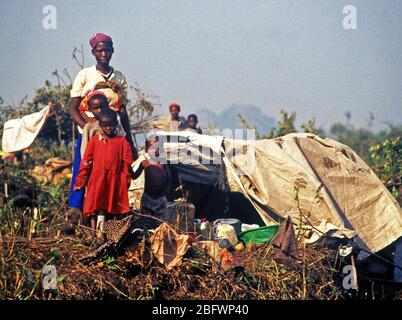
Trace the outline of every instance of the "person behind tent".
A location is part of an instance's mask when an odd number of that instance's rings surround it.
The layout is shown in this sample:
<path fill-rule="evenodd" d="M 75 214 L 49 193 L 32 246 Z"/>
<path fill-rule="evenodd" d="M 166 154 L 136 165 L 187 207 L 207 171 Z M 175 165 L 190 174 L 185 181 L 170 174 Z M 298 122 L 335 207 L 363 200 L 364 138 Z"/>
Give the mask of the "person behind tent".
<path fill-rule="evenodd" d="M 190 114 L 187 118 L 187 128 L 186 130 L 198 133 L 198 134 L 202 134 L 202 131 L 200 127 L 197 127 L 198 122 L 198 118 L 197 115 L 193 114 Z"/>
<path fill-rule="evenodd" d="M 168 108 L 169 108 L 169 115 L 166 115 L 158 117 L 158 119 L 154 120 L 153 124 L 153 128 L 165 131 L 169 131 L 171 132 L 185 130 L 187 126 L 187 123 L 185 118 L 180 116 L 179 115 L 181 108 L 177 103 L 171 103 Z"/>
<path fill-rule="evenodd" d="M 87 146 L 80 166 L 78 175 L 74 186 L 74 190 L 80 190 L 86 186 L 86 192 L 83 211 L 85 216 L 89 217 L 91 228 L 95 229 L 98 216 L 109 218 L 112 216 L 121 215 L 130 212 L 128 194 L 128 190 L 131 180 L 129 169 L 132 162 L 132 154 L 130 146 L 125 138 L 117 135 L 117 117 L 116 112 L 107 108 L 99 113 L 98 120 L 103 133 L 94 136 L 89 142 Z"/>
<path fill-rule="evenodd" d="M 145 159 L 141 161 L 140 165 L 133 172 L 132 178 L 134 179 L 138 178 L 143 171 L 145 176 L 144 191 L 141 200 L 141 211 L 145 214 L 151 214 L 157 217 L 162 217 L 167 213 L 168 197 L 170 196 L 172 179 L 171 178 L 171 174 L 167 164 L 162 163 L 159 152 L 159 137 L 154 135 L 146 138 L 145 150 L 146 152 Z"/>
<path fill-rule="evenodd" d="M 176 103 L 172 103 L 169 105 L 170 119 L 169 117 L 170 130 L 171 132 L 185 130 L 187 127 L 187 122 L 185 118 L 181 116 L 179 116 L 181 109 L 180 105 Z"/>
<path fill-rule="evenodd" d="M 109 65 L 111 59 L 114 52 L 113 42 L 111 37 L 102 33 L 97 33 L 90 38 L 90 45 L 97 64 L 91 67 L 82 69 L 77 75 L 73 83 L 70 93 L 71 99 L 69 105 L 69 112 L 73 120 L 78 126 L 79 135 L 78 133 L 74 151 L 73 168 L 73 177 L 71 185 L 71 195 L 68 202 L 68 207 L 73 208 L 82 209 L 83 200 L 84 194 L 84 190 L 74 191 L 73 188 L 81 160 L 81 156 L 82 130 L 88 121 L 89 110 L 87 110 L 87 98 L 93 90 L 98 89 L 97 86 L 102 85 L 111 89 L 117 96 L 113 104 L 109 103 L 109 107 L 116 109 L 120 117 L 121 124 L 124 130 L 126 138 L 132 150 L 133 157 L 136 157 L 137 151 L 134 146 L 131 134 L 128 116 L 125 108 L 127 103 L 127 90 L 128 86 L 124 75 Z"/>

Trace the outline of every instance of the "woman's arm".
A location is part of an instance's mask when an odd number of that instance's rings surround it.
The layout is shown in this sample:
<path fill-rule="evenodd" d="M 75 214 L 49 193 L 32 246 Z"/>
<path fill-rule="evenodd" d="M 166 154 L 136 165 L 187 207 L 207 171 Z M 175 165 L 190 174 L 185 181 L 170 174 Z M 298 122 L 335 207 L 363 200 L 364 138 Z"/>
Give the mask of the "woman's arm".
<path fill-rule="evenodd" d="M 70 92 L 70 96 L 71 98 L 69 104 L 68 110 L 74 122 L 82 128 L 85 126 L 85 122 L 81 115 L 80 116 L 79 107 L 80 103 L 82 99 L 82 91 L 84 87 L 87 82 L 86 73 L 86 69 L 82 69 L 77 75 L 74 80 Z"/>
<path fill-rule="evenodd" d="M 82 128 L 85 126 L 85 122 L 83 118 L 81 116 L 79 110 L 79 106 L 81 101 L 81 97 L 74 97 L 70 99 L 68 110 L 74 122 Z"/>
<path fill-rule="evenodd" d="M 138 152 L 134 145 L 130 128 L 130 125 L 128 116 L 125 105 L 124 107 L 123 105 L 120 109 L 119 113 L 122 126 L 125 132 L 125 137 L 131 148 L 132 152 L 132 157 L 135 161 L 138 157 Z"/>

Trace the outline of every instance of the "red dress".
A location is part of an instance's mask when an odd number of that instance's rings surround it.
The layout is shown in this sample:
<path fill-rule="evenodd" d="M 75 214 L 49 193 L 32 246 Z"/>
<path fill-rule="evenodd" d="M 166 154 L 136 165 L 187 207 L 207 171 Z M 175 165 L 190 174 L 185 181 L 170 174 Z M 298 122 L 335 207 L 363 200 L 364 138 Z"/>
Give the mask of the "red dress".
<path fill-rule="evenodd" d="M 82 187 L 87 185 L 84 203 L 84 214 L 88 216 L 102 210 L 110 214 L 122 214 L 130 211 L 128 196 L 128 190 L 131 180 L 129 172 L 129 167 L 132 162 L 132 155 L 130 146 L 124 137 L 120 136 L 109 138 L 101 133 L 93 137 L 87 145 L 84 156 L 81 162 L 79 172 L 76 180 L 75 187 Z"/>

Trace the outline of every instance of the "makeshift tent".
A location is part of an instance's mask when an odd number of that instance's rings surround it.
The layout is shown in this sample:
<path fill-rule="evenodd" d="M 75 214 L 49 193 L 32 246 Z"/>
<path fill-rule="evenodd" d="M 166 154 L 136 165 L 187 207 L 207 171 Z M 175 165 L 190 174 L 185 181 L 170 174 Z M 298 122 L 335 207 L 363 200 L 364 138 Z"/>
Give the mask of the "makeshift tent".
<path fill-rule="evenodd" d="M 351 148 L 329 138 L 323 139 L 313 134 L 301 133 L 289 134 L 280 138 L 251 141 L 245 140 L 235 140 L 217 136 L 200 135 L 192 132 L 183 131 L 179 132 L 156 132 L 161 138 L 161 153 L 179 173 L 180 178 L 183 182 L 196 183 L 218 187 L 222 192 L 239 193 L 250 203 L 266 225 L 283 221 L 287 216 L 291 216 L 292 220 L 312 228 L 312 241 L 327 233 L 333 236 L 350 238 L 355 237 L 362 248 L 374 253 L 379 251 L 392 243 L 402 236 L 402 211 L 396 201 L 375 174 Z"/>

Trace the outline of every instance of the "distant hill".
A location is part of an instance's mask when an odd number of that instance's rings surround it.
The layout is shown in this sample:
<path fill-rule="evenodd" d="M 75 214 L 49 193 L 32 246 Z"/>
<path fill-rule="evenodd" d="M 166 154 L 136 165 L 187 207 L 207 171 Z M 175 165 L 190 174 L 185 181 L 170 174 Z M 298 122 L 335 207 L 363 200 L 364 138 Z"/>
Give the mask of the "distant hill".
<path fill-rule="evenodd" d="M 247 121 L 251 125 L 255 126 L 260 133 L 267 133 L 271 128 L 275 127 L 276 123 L 275 119 L 265 114 L 260 108 L 250 105 L 233 105 L 224 110 L 219 114 L 207 109 L 198 110 L 196 113 L 199 119 L 199 125 L 202 127 L 206 127 L 210 124 L 215 124 L 218 129 L 222 130 L 226 128 L 234 129 L 238 128 L 242 128 L 239 122 L 237 114 L 240 113 Z"/>

